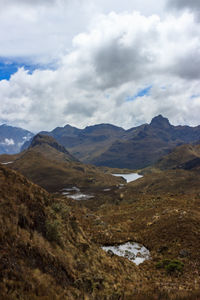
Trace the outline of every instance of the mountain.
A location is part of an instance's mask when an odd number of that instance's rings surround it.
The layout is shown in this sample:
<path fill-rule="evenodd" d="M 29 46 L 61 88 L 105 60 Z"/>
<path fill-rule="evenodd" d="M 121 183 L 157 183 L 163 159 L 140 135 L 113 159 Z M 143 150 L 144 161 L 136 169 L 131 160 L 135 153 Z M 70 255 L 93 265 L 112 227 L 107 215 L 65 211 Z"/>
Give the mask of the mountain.
<path fill-rule="evenodd" d="M 152 165 L 163 156 L 168 154 L 171 150 L 180 145 L 188 143 L 194 143 L 200 141 L 200 126 L 193 127 L 185 126 L 174 126 L 170 124 L 169 120 L 161 115 L 157 115 L 149 124 L 143 124 L 137 127 L 132 128 L 128 130 L 109 124 L 101 124 L 87 127 L 84 129 L 80 129 L 67 125 L 64 127 L 59 127 L 50 132 L 42 132 L 42 134 L 48 135 L 53 137 L 73 155 L 82 162 L 93 164 L 97 166 L 105 166 L 119 168 L 140 169 Z M 30 142 L 25 144 L 23 149 L 27 148 L 30 144 Z"/>
<path fill-rule="evenodd" d="M 146 167 L 153 164 L 163 156 L 167 154 L 174 148 L 179 145 L 187 143 L 196 142 L 200 140 L 200 126 L 195 127 L 183 126 L 174 126 L 169 123 L 168 119 L 163 117 L 160 115 L 154 118 L 153 118 L 150 124 L 147 124 L 142 127 L 138 128 L 138 130 L 130 131 L 127 135 L 125 140 L 120 140 L 116 141 L 105 151 L 100 155 L 93 158 L 90 162 L 98 166 L 102 166 L 105 165 L 111 167 L 127 168 L 134 169 L 138 169 Z"/>
<path fill-rule="evenodd" d="M 82 161 L 86 163 L 90 163 L 92 156 L 99 155 L 112 145 L 115 140 L 119 138 L 123 138 L 123 134 L 125 133 L 125 129 L 109 124 L 98 124 L 100 125 L 89 126 L 84 129 L 78 129 L 67 125 L 63 128 L 57 128 L 51 132 L 42 132 L 42 133 L 50 135 L 54 137 L 59 143 L 65 147 L 76 157 Z"/>
<path fill-rule="evenodd" d="M 113 186 L 123 182 L 123 180 L 109 174 L 106 174 L 98 168 L 90 165 L 86 165 L 80 162 L 75 158 L 62 146 L 52 137 L 39 134 L 32 139 L 31 144 L 28 149 L 16 155 L 0 155 L 0 161 L 3 163 L 11 162 L 6 166 L 18 171 L 24 175 L 30 180 L 44 188 L 50 192 L 59 192 L 61 189 L 75 186 L 81 188 Z"/>
<path fill-rule="evenodd" d="M 53 137 L 45 135 L 39 134 L 37 134 L 31 141 L 30 143 L 29 150 L 33 150 L 45 156 L 45 158 L 62 162 L 78 162 L 78 160 L 67 151 L 65 147 L 59 144 Z"/>
<path fill-rule="evenodd" d="M 0 154 L 4 153 L 11 154 L 17 153 L 21 151 L 20 150 L 23 144 L 30 139 L 35 135 L 29 131 L 25 130 L 21 128 L 9 126 L 5 124 L 4 124 L 0 126 Z"/>
<path fill-rule="evenodd" d="M 100 125 L 89 126 L 84 129 L 80 129 L 67 125 L 63 127 L 56 127 L 53 131 L 49 132 L 45 131 L 41 132 L 41 134 L 48 135 L 53 137 L 62 145 L 67 149 L 76 157 L 82 161 L 86 163 L 90 163 L 92 157 L 99 155 L 109 148 L 116 139 L 123 139 L 123 137 L 126 132 L 123 128 L 119 127 L 109 124 L 98 124 Z M 27 149 L 31 143 L 27 141 L 24 145 L 21 150 Z"/>
<path fill-rule="evenodd" d="M 161 170 L 177 169 L 194 170 L 200 167 L 200 144 L 193 145 L 191 144 L 184 144 L 186 145 L 179 146 L 174 149 L 167 155 L 161 158 L 154 166 L 154 168 L 157 168 Z"/>

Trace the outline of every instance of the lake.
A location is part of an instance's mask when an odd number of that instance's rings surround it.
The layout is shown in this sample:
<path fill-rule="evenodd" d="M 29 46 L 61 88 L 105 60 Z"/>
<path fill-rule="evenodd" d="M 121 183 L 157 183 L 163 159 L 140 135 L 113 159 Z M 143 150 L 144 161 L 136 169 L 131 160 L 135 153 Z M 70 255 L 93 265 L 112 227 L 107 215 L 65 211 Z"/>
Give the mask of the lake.
<path fill-rule="evenodd" d="M 112 174 L 112 175 L 120 177 L 123 177 L 127 182 L 128 183 L 132 181 L 134 181 L 142 177 L 143 177 L 143 176 L 136 173 L 131 173 L 129 174 Z"/>
<path fill-rule="evenodd" d="M 113 254 L 124 257 L 135 263 L 137 265 L 141 264 L 142 263 L 146 260 L 150 259 L 150 254 L 149 250 L 142 245 L 135 242 L 128 242 L 120 245 L 106 246 L 102 246 L 102 249 L 107 252 L 111 250 Z"/>

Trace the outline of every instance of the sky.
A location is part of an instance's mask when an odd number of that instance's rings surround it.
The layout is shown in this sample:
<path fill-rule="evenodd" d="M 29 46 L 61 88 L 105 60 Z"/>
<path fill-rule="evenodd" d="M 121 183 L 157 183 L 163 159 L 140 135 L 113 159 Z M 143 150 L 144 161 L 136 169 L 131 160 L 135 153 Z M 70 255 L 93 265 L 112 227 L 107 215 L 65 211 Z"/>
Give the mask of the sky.
<path fill-rule="evenodd" d="M 111 123 L 124 128 L 131 128 L 150 121 L 154 116 L 161 114 L 169 119 L 172 124 L 196 126 L 200 124 L 200 0 L 165 0 L 161 1 L 149 0 L 55 0 L 0 0 L 0 124 L 6 123 L 10 125 L 17 126 L 36 132 L 43 130 L 51 130 L 56 127 L 68 124 L 81 128 L 90 125 L 102 123 Z"/>

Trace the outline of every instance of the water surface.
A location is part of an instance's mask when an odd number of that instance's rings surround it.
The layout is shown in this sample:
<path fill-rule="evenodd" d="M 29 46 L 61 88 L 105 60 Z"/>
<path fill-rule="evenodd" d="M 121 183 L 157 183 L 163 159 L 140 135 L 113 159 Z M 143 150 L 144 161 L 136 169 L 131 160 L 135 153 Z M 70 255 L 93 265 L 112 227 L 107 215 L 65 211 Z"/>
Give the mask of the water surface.
<path fill-rule="evenodd" d="M 128 183 L 132 181 L 134 181 L 142 177 L 143 177 L 143 176 L 136 173 L 131 173 L 129 174 L 112 174 L 112 175 L 120 177 L 123 177 L 127 182 Z"/>
<path fill-rule="evenodd" d="M 138 265 L 142 263 L 146 260 L 150 259 L 150 254 L 149 250 L 142 245 L 134 242 L 127 242 L 127 243 L 119 245 L 109 246 L 102 246 L 102 249 L 107 252 L 110 250 L 115 254 L 126 258 Z"/>

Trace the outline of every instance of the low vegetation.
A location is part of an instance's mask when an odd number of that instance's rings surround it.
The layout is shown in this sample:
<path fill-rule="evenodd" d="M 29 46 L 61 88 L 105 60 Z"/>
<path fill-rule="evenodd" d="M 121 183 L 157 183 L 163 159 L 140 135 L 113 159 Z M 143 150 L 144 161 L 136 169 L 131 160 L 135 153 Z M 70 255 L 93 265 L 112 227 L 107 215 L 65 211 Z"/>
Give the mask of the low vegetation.
<path fill-rule="evenodd" d="M 183 272 L 184 263 L 178 260 L 175 260 L 165 259 L 161 261 L 160 261 L 156 264 L 156 268 L 161 269 L 159 268 L 164 268 L 167 272 L 168 273 L 173 274 L 171 273 L 178 272 Z"/>

